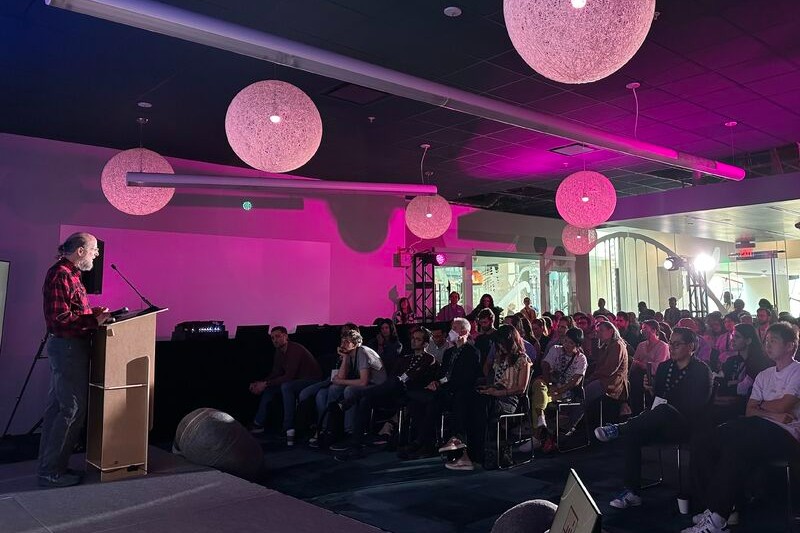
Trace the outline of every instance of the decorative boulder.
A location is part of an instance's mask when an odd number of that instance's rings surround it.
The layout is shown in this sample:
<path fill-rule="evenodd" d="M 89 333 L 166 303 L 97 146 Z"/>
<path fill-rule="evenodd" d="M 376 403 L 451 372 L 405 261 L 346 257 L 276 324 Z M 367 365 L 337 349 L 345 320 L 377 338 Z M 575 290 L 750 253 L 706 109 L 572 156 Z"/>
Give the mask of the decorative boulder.
<path fill-rule="evenodd" d="M 211 408 L 201 408 L 193 411 L 184 417 L 178 425 L 173 445 L 173 452 L 194 463 L 211 467 L 250 480 L 255 480 L 263 475 L 264 463 L 264 455 L 260 445 L 245 427 L 228 414 Z"/>

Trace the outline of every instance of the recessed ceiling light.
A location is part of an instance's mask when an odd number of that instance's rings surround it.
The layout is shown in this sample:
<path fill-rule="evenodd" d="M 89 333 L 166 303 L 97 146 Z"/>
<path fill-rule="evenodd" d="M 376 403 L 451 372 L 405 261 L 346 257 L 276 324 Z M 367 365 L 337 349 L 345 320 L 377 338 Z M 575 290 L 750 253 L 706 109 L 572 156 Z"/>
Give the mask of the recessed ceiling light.
<path fill-rule="evenodd" d="M 462 10 L 459 7 L 455 6 L 449 6 L 444 9 L 444 14 L 449 17 L 458 17 L 462 14 Z"/>
<path fill-rule="evenodd" d="M 729 121 L 724 123 L 724 126 L 731 128 L 737 126 L 738 124 L 738 122 L 734 121 Z"/>
<path fill-rule="evenodd" d="M 139 101 L 137 104 L 138 107 L 147 109 L 152 108 L 153 104 L 149 102 L 145 101 Z"/>

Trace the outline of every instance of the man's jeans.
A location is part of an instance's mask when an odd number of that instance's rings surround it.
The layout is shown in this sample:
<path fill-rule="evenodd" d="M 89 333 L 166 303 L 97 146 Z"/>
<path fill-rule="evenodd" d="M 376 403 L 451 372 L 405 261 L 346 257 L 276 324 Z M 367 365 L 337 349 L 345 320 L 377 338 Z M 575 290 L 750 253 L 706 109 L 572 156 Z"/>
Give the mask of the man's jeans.
<path fill-rule="evenodd" d="M 50 336 L 47 342 L 47 350 L 51 372 L 51 381 L 46 410 L 44 416 L 40 445 L 38 475 L 62 475 L 67 469 L 69 458 L 79 438 L 86 417 L 89 377 L 90 342 L 85 339 L 65 339 Z"/>
<path fill-rule="evenodd" d="M 262 394 L 258 410 L 254 420 L 256 424 L 263 426 L 266 420 L 269 404 L 279 392 L 282 396 L 284 413 L 283 424 L 284 431 L 294 428 L 294 421 L 295 417 L 297 396 L 302 390 L 311 385 L 317 383 L 317 380 L 311 379 L 298 379 L 273 386 L 267 387 Z"/>

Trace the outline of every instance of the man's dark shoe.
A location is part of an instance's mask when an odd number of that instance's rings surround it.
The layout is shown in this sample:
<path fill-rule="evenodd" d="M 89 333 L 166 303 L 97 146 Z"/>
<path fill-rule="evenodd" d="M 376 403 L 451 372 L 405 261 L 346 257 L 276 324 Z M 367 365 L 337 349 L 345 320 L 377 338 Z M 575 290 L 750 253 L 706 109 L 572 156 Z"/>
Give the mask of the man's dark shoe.
<path fill-rule="evenodd" d="M 360 459 L 364 457 L 362 446 L 356 445 L 340 453 L 337 453 L 334 457 L 335 461 L 345 462 L 351 460 Z"/>
<path fill-rule="evenodd" d="M 72 486 L 78 484 L 82 481 L 82 477 L 78 475 L 64 472 L 63 474 L 43 475 L 39 475 L 37 481 L 39 486 L 44 487 L 51 487 L 55 488 Z"/>

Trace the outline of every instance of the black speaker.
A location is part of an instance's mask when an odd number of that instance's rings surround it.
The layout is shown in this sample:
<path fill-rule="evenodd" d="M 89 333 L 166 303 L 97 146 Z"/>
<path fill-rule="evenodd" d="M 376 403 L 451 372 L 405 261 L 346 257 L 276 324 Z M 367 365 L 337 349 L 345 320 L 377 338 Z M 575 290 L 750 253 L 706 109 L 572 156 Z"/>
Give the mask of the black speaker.
<path fill-rule="evenodd" d="M 97 244 L 99 255 L 94 259 L 93 268 L 89 271 L 83 271 L 81 274 L 81 280 L 88 294 L 101 294 L 102 292 L 103 271 L 104 261 L 104 242 L 98 239 Z"/>

